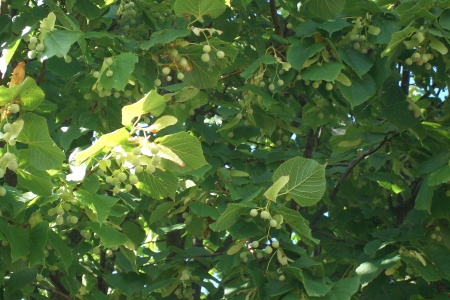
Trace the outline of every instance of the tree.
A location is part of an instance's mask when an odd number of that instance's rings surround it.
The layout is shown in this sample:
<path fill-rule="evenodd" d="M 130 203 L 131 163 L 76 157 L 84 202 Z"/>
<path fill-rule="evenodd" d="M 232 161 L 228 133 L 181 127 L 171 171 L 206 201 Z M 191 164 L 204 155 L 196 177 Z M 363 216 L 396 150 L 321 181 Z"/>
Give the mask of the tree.
<path fill-rule="evenodd" d="M 254 0 L 16 1 L 2 0 L 0 17 L 1 69 L 0 103 L 1 107 L 0 218 L 1 293 L 4 299 L 370 299 L 446 299 L 450 288 L 450 184 L 450 109 L 448 95 L 450 56 L 450 1 L 277 0 Z"/>

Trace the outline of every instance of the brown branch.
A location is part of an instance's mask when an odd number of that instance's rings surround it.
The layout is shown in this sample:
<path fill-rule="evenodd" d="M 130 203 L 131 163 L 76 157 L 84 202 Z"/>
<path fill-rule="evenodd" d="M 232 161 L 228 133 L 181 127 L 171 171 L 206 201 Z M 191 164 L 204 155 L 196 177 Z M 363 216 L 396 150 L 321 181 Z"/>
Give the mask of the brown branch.
<path fill-rule="evenodd" d="M 241 73 L 241 71 L 235 71 L 230 73 L 226 75 L 225 75 L 218 79 L 220 80 L 217 81 L 220 81 L 232 76 L 236 75 Z"/>
<path fill-rule="evenodd" d="M 282 37 L 284 37 L 283 36 L 280 23 L 277 12 L 276 3 L 275 5 L 275 0 L 270 0 L 270 11 L 273 23 L 275 28 L 276 34 Z"/>
<path fill-rule="evenodd" d="M 313 229 L 315 230 L 311 230 L 319 234 L 327 237 L 336 241 L 341 242 L 345 242 L 346 240 L 347 239 L 337 237 L 333 235 L 323 231 L 317 229 Z"/>
<path fill-rule="evenodd" d="M 312 156 L 312 152 L 314 148 L 315 142 L 315 134 L 313 129 L 310 129 L 307 140 L 303 156 L 305 158 L 311 158 Z"/>
<path fill-rule="evenodd" d="M 30 284 L 40 289 L 46 290 L 63 298 L 69 300 L 73 300 L 73 298 L 63 293 L 53 289 L 49 287 L 34 283 L 32 283 Z"/>
<path fill-rule="evenodd" d="M 45 75 L 46 71 L 46 62 L 45 60 L 42 64 L 42 66 L 40 72 L 36 78 L 35 82 L 38 86 L 42 81 Z"/>
<path fill-rule="evenodd" d="M 369 149 L 355 159 L 350 163 L 338 182 L 329 198 L 331 202 L 335 197 L 341 188 L 343 183 L 347 177 L 352 171 L 354 167 L 366 157 L 374 153 L 380 149 L 380 148 L 392 138 L 388 135 L 392 132 L 389 132 L 380 144 Z M 323 215 L 327 208 L 325 203 L 319 210 L 311 224 L 310 228 L 314 229 L 317 224 L 319 220 Z"/>

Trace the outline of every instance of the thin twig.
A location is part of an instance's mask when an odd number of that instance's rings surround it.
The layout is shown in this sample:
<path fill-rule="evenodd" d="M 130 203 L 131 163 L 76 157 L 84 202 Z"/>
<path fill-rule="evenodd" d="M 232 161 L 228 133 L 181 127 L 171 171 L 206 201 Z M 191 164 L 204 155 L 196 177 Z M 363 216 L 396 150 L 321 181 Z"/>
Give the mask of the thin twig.
<path fill-rule="evenodd" d="M 339 242 L 345 242 L 346 240 L 347 239 L 337 237 L 333 235 L 323 231 L 316 229 L 312 230 L 317 233 L 322 235 Z"/>
<path fill-rule="evenodd" d="M 342 185 L 346 178 L 352 171 L 354 167 L 366 157 L 374 153 L 380 149 L 383 145 L 391 139 L 391 137 L 389 137 L 390 131 L 388 134 L 379 145 L 373 147 L 369 149 L 362 154 L 351 162 L 348 166 L 344 173 L 342 175 L 339 181 L 329 198 L 331 200 L 335 199 L 334 198 L 337 194 L 342 186 Z M 314 229 L 316 225 L 319 220 L 323 215 L 327 208 L 327 204 L 324 204 L 319 210 L 311 224 L 310 228 Z"/>
<path fill-rule="evenodd" d="M 220 81 L 232 76 L 236 75 L 241 73 L 241 71 L 235 71 L 233 72 L 223 76 L 221 78 L 220 77 L 218 81 Z"/>
<path fill-rule="evenodd" d="M 73 298 L 63 293 L 53 289 L 49 287 L 34 283 L 32 283 L 30 284 L 40 289 L 46 290 L 54 294 L 58 295 L 63 298 L 69 300 L 73 300 Z"/>

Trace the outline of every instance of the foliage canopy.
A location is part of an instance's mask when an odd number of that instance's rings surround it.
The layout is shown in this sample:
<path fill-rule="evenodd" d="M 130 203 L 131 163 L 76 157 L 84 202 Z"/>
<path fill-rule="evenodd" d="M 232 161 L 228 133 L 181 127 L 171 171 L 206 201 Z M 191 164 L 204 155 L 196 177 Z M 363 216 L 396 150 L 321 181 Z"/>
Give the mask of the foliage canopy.
<path fill-rule="evenodd" d="M 450 283 L 450 133 L 449 76 L 450 0 L 311 0 L 298 2 L 289 0 L 46 0 L 42 1 L 2 0 L 0 18 L 1 78 L 0 93 L 0 179 L 0 245 L 1 297 L 7 299 L 326 299 L 446 299 Z"/>

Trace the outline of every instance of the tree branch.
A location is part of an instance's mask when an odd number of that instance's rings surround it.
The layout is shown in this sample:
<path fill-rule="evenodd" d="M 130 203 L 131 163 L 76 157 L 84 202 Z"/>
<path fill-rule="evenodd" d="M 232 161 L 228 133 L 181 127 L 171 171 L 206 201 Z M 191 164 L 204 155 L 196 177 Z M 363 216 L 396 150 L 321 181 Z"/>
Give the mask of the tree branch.
<path fill-rule="evenodd" d="M 37 287 L 39 289 L 41 289 L 46 290 L 63 298 L 69 300 L 73 300 L 73 298 L 63 293 L 46 286 L 34 283 L 31 283 L 31 285 Z"/>
<path fill-rule="evenodd" d="M 276 3 L 275 5 L 275 0 L 270 0 L 270 11 L 273 23 L 275 28 L 276 34 L 282 37 L 284 37 L 283 36 L 280 23 L 277 12 Z"/>
<path fill-rule="evenodd" d="M 42 81 L 45 75 L 46 71 L 46 59 L 42 64 L 42 66 L 40 72 L 36 78 L 35 82 L 38 86 Z"/>
<path fill-rule="evenodd" d="M 356 165 L 366 157 L 374 153 L 380 149 L 380 148 L 392 138 L 388 136 L 391 132 L 390 131 L 380 144 L 369 149 L 355 159 L 350 163 L 345 171 L 342 175 L 338 183 L 335 187 L 332 193 L 329 197 L 331 201 L 335 198 L 347 176 L 348 176 Z M 319 210 L 311 224 L 310 228 L 314 229 L 319 220 L 323 215 L 327 208 L 325 203 Z"/>

